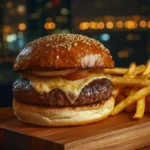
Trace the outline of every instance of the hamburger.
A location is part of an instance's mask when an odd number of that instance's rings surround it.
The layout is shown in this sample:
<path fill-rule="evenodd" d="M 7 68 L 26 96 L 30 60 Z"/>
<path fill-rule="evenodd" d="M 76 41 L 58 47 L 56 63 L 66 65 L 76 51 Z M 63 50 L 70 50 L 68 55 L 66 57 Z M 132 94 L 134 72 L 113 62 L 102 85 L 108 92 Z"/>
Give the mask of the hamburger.
<path fill-rule="evenodd" d="M 13 102 L 13 106 L 14 112 L 18 119 L 23 122 L 36 125 L 49 126 L 67 126 L 82 125 L 102 120 L 108 117 L 112 110 L 115 102 L 112 93 L 113 87 L 110 76 L 103 73 L 103 68 L 110 68 L 114 67 L 114 63 L 108 49 L 103 46 L 100 42 L 91 38 L 82 35 L 74 34 L 55 34 L 37 39 L 26 45 L 18 55 L 14 64 L 14 71 L 20 74 L 20 78 L 15 81 L 13 85 L 13 93 L 14 97 Z"/>

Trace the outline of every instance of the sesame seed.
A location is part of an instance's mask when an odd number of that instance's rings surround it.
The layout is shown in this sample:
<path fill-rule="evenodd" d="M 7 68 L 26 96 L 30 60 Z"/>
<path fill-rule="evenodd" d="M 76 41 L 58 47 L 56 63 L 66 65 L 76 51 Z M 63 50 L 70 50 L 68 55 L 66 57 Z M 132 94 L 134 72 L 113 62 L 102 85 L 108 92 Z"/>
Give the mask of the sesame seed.
<path fill-rule="evenodd" d="M 59 55 L 58 56 L 57 54 L 56 59 L 59 59 Z"/>
<path fill-rule="evenodd" d="M 92 38 L 89 38 L 89 37 L 77 34 L 73 34 L 67 33 L 69 34 L 54 34 L 46 36 L 47 37 L 40 38 L 34 41 L 29 43 L 30 44 L 39 43 L 37 46 L 40 46 L 40 43 L 44 43 L 45 43 L 46 47 L 52 47 L 51 48 L 55 49 L 59 49 L 57 48 L 61 47 L 65 50 L 70 51 L 73 47 L 78 45 L 80 43 L 84 45 L 82 50 L 85 51 L 90 51 L 88 50 L 93 49 L 93 46 L 97 47 L 98 49 L 103 50 L 103 51 L 108 53 L 109 52 L 108 49 L 105 48 L 103 44 L 102 44 L 98 41 Z M 49 49 L 50 51 L 51 49 L 49 48 Z"/>

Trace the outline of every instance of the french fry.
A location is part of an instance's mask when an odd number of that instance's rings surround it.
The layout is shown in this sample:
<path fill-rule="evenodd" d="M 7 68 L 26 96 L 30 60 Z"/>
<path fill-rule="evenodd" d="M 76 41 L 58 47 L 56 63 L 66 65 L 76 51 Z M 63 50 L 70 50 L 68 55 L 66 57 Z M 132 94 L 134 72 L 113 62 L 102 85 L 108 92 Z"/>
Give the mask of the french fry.
<path fill-rule="evenodd" d="M 133 74 L 134 78 L 135 77 L 140 74 L 145 70 L 145 65 L 141 65 L 137 66 L 137 67 L 134 73 Z"/>
<path fill-rule="evenodd" d="M 146 75 L 150 73 L 150 59 L 149 59 L 146 64 L 146 68 L 144 72 L 143 71 L 143 75 Z"/>
<path fill-rule="evenodd" d="M 150 86 L 149 86 L 147 87 L 146 87 L 142 89 L 139 90 L 132 95 L 128 97 L 121 102 L 115 106 L 111 114 L 112 115 L 116 115 L 117 114 L 123 110 L 124 110 L 124 108 L 135 102 L 140 99 L 141 99 L 146 96 L 150 94 Z"/>
<path fill-rule="evenodd" d="M 144 96 L 143 98 L 137 101 L 136 113 L 135 114 L 133 117 L 135 119 L 141 119 L 143 117 L 145 110 L 145 99 L 146 99 Z M 146 64 L 146 67 L 143 73 L 142 74 L 142 75 L 146 75 L 150 73 L 150 60 L 148 60 Z"/>
<path fill-rule="evenodd" d="M 143 98 L 137 101 L 136 113 L 135 114 L 133 117 L 135 119 L 141 119 L 143 117 L 145 110 L 145 97 L 143 97 Z"/>
<path fill-rule="evenodd" d="M 124 93 L 126 96 L 127 97 L 128 97 L 134 94 L 138 89 L 137 88 L 133 88 L 129 87 L 131 88 L 126 88 L 124 92 Z M 130 105 L 125 108 L 125 109 L 127 112 L 131 112 L 135 111 L 136 108 L 136 104 L 134 103 Z"/>
<path fill-rule="evenodd" d="M 137 78 L 142 79 L 150 79 L 150 74 L 146 74 L 148 75 L 143 75 L 137 76 Z"/>
<path fill-rule="evenodd" d="M 124 75 L 128 70 L 128 68 L 121 68 L 115 67 L 117 68 L 108 69 L 110 68 L 104 69 L 104 73 L 112 75 Z M 145 65 L 139 65 L 138 67 L 137 65 L 135 72 L 132 74 L 135 76 L 141 73 L 145 70 Z"/>
<path fill-rule="evenodd" d="M 122 77 L 112 76 L 112 81 L 114 85 L 127 86 L 132 86 L 137 87 L 135 86 L 140 87 L 142 87 L 150 85 L 150 81 L 146 79 L 137 78 L 139 79 L 135 78 L 126 78 Z"/>
<path fill-rule="evenodd" d="M 109 68 L 105 69 L 104 68 L 104 73 L 108 74 L 112 75 L 110 74 L 115 75 L 122 75 L 126 73 L 128 69 L 129 68 L 119 68 L 115 67 L 117 68 L 107 69 Z"/>
<path fill-rule="evenodd" d="M 114 98 L 115 98 L 119 95 L 122 90 L 123 89 L 119 87 L 115 87 L 117 88 L 114 88 L 113 93 Z"/>
<path fill-rule="evenodd" d="M 134 62 L 132 63 L 131 64 L 129 67 L 128 71 L 125 73 L 123 77 L 128 77 L 132 76 L 132 75 L 136 68 L 136 63 Z"/>
<path fill-rule="evenodd" d="M 114 85 L 113 96 L 115 97 L 116 101 L 116 105 L 113 110 L 111 114 L 111 115 L 115 115 L 125 109 L 127 112 L 131 112 L 136 111 L 134 116 L 132 117 L 135 119 L 141 119 L 143 116 L 145 111 L 148 112 L 150 112 L 150 58 L 146 63 L 146 65 L 141 65 L 137 66 L 135 62 L 132 62 L 129 66 L 129 68 L 118 68 L 108 69 L 104 69 L 104 72 L 110 74 Z"/>

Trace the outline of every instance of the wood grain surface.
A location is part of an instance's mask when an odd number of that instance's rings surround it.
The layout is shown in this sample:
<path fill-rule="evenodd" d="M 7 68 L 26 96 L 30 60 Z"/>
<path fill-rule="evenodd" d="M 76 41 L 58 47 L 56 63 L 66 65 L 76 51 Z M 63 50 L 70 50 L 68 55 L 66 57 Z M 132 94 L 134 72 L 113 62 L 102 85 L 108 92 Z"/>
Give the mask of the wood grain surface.
<path fill-rule="evenodd" d="M 150 145 L 150 114 L 146 114 L 142 120 L 136 121 L 132 119 L 132 114 L 124 113 L 115 116 L 111 116 L 104 120 L 99 122 L 87 125 L 81 126 L 70 127 L 56 128 L 52 128 L 35 126 L 23 123 L 16 119 L 16 117 L 14 116 L 12 108 L 5 108 L 0 110 L 0 143 L 5 149 L 30 150 L 38 149 L 39 150 L 47 150 L 51 149 L 64 150 L 78 150 L 83 149 L 87 150 L 96 149 L 103 149 L 107 150 L 112 149 L 118 150 L 123 149 L 138 149 Z"/>

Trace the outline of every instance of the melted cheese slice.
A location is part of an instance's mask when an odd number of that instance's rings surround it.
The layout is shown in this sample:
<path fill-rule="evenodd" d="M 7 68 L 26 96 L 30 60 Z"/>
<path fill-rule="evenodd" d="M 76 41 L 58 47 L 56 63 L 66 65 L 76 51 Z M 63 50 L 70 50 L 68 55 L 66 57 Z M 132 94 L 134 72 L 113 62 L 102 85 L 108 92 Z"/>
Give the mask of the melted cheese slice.
<path fill-rule="evenodd" d="M 63 91 L 70 102 L 71 103 L 73 104 L 78 97 L 82 89 L 86 85 L 87 85 L 95 79 L 107 78 L 110 79 L 110 77 L 105 75 L 101 73 L 90 73 L 88 77 L 78 80 L 70 81 L 72 80 L 67 80 L 63 78 L 53 78 L 45 77 L 43 78 L 35 76 L 26 76 L 31 82 L 32 86 L 37 92 L 41 94 L 50 92 L 52 90 L 57 88 Z"/>

